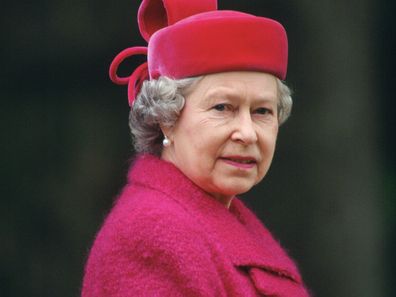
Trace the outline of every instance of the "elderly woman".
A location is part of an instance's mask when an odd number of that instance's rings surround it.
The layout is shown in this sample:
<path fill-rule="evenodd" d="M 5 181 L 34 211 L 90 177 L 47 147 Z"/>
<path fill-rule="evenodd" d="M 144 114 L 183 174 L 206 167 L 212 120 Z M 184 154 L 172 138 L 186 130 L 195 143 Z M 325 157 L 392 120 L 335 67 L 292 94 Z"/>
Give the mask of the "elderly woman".
<path fill-rule="evenodd" d="M 264 178 L 272 162 L 279 126 L 289 115 L 292 103 L 289 88 L 280 80 L 285 78 L 287 63 L 287 39 L 283 26 L 272 20 L 234 11 L 217 11 L 216 0 L 143 0 L 138 15 L 140 31 L 148 42 L 148 62 L 138 67 L 129 78 L 117 76 L 117 68 L 124 59 L 136 54 L 145 54 L 147 49 L 143 47 L 130 48 L 117 55 L 110 68 L 110 76 L 114 82 L 128 84 L 128 94 L 131 107 L 130 124 L 137 156 L 130 170 L 127 183 L 97 236 L 87 261 L 82 291 L 82 297 L 175 296 L 253 296 L 304 297 L 308 295 L 296 266 L 253 213 L 246 208 L 236 195 L 247 192 Z"/>

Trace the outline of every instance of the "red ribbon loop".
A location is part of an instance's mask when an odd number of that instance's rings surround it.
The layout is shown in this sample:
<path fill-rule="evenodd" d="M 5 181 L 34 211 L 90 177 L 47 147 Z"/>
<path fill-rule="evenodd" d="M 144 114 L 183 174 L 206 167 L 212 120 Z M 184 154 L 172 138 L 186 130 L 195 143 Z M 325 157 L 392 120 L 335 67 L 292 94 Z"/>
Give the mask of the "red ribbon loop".
<path fill-rule="evenodd" d="M 115 84 L 124 85 L 128 84 L 128 97 L 129 105 L 132 105 L 136 95 L 137 95 L 144 80 L 148 79 L 149 77 L 147 62 L 143 64 L 136 68 L 130 76 L 122 77 L 118 76 L 117 72 L 119 67 L 121 63 L 132 56 L 142 54 L 147 56 L 147 47 L 132 47 L 126 49 L 122 51 L 115 57 L 110 66 L 109 73 L 110 78 Z"/>
<path fill-rule="evenodd" d="M 145 80 L 149 79 L 149 76 L 148 65 L 146 61 L 145 63 L 136 68 L 134 72 L 132 74 L 129 79 L 128 88 L 128 102 L 131 107 L 136 97 L 139 92 L 144 81 Z"/>

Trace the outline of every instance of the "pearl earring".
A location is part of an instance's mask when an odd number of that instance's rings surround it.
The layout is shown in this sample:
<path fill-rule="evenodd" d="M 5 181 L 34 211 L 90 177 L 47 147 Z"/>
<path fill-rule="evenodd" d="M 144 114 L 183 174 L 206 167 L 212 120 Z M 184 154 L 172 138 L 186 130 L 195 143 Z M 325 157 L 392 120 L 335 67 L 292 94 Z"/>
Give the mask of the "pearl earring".
<path fill-rule="evenodd" d="M 166 137 L 168 136 L 164 136 L 163 142 L 163 146 L 165 147 L 169 147 L 171 143 L 171 141 Z"/>

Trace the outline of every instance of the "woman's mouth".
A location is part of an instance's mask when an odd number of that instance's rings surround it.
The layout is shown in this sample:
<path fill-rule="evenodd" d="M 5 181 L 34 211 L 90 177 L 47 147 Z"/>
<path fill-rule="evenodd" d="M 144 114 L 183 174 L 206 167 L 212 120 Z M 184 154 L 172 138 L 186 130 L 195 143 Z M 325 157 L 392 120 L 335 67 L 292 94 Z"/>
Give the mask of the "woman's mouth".
<path fill-rule="evenodd" d="M 223 157 L 219 159 L 223 160 L 226 163 L 232 166 L 242 169 L 249 169 L 253 168 L 256 164 L 257 163 L 256 159 L 252 157 L 236 156 L 232 156 L 228 157 Z"/>

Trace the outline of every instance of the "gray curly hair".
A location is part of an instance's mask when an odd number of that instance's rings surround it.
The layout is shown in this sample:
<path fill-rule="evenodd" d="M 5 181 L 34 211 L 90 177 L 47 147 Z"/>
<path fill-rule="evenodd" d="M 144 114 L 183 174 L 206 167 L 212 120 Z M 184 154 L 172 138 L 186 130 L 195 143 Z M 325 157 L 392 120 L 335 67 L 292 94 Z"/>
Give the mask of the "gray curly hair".
<path fill-rule="evenodd" d="M 203 76 L 176 80 L 163 76 L 155 80 L 148 80 L 144 81 L 140 92 L 132 105 L 129 117 L 129 128 L 130 126 L 135 151 L 139 153 L 151 153 L 160 157 L 162 150 L 162 146 L 163 134 L 159 126 L 172 127 L 177 120 L 184 106 L 185 101 L 184 97 L 191 86 L 199 81 Z M 281 80 L 277 79 L 278 92 L 279 96 L 278 109 L 278 116 L 279 124 L 283 124 L 291 114 L 292 105 L 291 90 Z"/>

